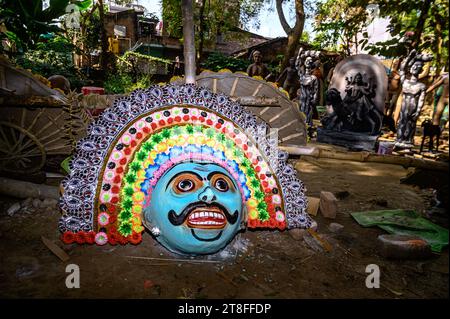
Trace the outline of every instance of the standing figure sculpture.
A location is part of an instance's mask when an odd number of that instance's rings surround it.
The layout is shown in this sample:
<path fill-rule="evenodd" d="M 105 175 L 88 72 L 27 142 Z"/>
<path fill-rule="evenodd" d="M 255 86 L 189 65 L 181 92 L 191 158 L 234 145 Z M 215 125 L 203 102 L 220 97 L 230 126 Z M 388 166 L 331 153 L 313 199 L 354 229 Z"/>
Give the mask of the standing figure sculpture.
<path fill-rule="evenodd" d="M 318 67 L 319 61 L 319 51 L 305 51 L 304 53 L 302 48 L 300 48 L 296 61 L 296 65 L 298 72 L 300 82 L 299 97 L 300 110 L 306 115 L 306 122 L 310 127 L 314 125 L 312 119 L 314 111 L 319 99 L 319 81 L 317 77 L 311 73 L 313 70 Z"/>
<path fill-rule="evenodd" d="M 400 148 L 411 148 L 414 144 L 413 140 L 416 128 L 416 122 L 424 104 L 426 92 L 426 85 L 418 81 L 418 78 L 422 71 L 424 63 L 432 60 L 432 55 L 424 54 L 418 54 L 416 50 L 412 50 L 406 59 L 402 63 L 400 69 L 400 80 L 402 84 L 402 102 L 397 132 L 395 147 Z M 409 68 L 409 78 L 407 78 L 406 68 Z"/>
<path fill-rule="evenodd" d="M 269 70 L 266 65 L 262 63 L 262 56 L 260 52 L 261 51 L 254 51 L 252 54 L 252 58 L 254 63 L 250 65 L 247 69 L 247 74 L 251 77 L 256 76 L 260 76 L 265 79 L 266 79 L 271 75 Z"/>
<path fill-rule="evenodd" d="M 295 65 L 296 59 L 292 57 L 289 61 L 289 66 L 285 68 L 278 78 L 276 82 L 279 83 L 285 76 L 285 79 L 282 86 L 284 90 L 288 92 L 291 100 L 295 98 L 296 96 L 296 88 L 298 87 L 298 83 L 297 70 Z"/>

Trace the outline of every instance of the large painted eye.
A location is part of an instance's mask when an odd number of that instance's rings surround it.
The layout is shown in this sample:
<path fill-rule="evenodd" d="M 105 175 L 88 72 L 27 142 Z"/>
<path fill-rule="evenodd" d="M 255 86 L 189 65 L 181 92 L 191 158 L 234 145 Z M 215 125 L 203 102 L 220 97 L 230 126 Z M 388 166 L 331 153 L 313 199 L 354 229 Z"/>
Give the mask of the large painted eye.
<path fill-rule="evenodd" d="M 215 188 L 222 192 L 224 192 L 228 191 L 229 187 L 227 181 L 224 180 L 226 179 L 220 178 L 219 178 L 215 181 L 214 186 Z"/>
<path fill-rule="evenodd" d="M 180 181 L 179 181 L 177 185 L 177 189 L 182 192 L 187 192 L 191 191 L 194 187 L 195 186 L 194 182 L 189 179 L 184 179 Z"/>

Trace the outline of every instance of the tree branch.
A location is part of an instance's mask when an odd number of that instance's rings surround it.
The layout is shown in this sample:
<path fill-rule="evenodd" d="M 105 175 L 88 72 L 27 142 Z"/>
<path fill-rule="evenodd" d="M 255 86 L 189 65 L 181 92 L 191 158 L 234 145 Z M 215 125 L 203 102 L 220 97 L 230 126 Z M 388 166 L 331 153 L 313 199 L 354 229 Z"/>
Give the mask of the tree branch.
<path fill-rule="evenodd" d="M 287 35 L 289 35 L 292 31 L 292 29 L 287 22 L 282 8 L 282 4 L 283 0 L 276 0 L 276 7 L 280 22 L 283 28 Z"/>

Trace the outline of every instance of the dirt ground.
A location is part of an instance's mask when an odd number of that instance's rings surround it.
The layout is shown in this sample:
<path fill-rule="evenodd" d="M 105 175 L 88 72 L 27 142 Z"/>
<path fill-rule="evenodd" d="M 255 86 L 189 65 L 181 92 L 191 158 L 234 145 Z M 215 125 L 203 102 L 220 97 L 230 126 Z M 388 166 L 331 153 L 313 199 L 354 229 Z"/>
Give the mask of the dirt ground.
<path fill-rule="evenodd" d="M 317 231 L 332 247 L 330 253 L 311 243 L 311 237 L 296 240 L 289 232 L 265 231 L 248 231 L 239 235 L 222 253 L 206 258 L 189 258 L 175 256 L 164 249 L 148 233 L 143 236 L 143 243 L 137 246 L 91 246 L 63 245 L 58 239 L 57 221 L 60 215 L 56 208 L 43 210 L 32 214 L 20 212 L 10 216 L 5 212 L 16 199 L 0 198 L 0 297 L 5 298 L 448 298 L 449 265 L 448 248 L 430 259 L 401 261 L 387 260 L 379 255 L 377 247 L 377 236 L 385 232 L 377 228 L 363 228 L 356 223 L 349 213 L 357 211 L 404 208 L 413 209 L 424 213 L 432 206 L 432 190 L 400 184 L 400 180 L 408 171 L 400 166 L 384 164 L 336 161 L 328 159 L 315 160 L 303 158 L 295 164 L 307 188 L 307 196 L 318 196 L 321 190 L 336 192 L 348 191 L 350 196 L 338 201 L 338 214 L 335 220 L 326 219 L 319 215 L 315 217 L 318 227 Z M 381 288 L 368 290 L 365 285 L 366 276 L 365 269 L 368 264 L 377 264 L 381 271 Z M 77 289 L 67 289 L 65 284 L 66 276 L 65 268 L 67 264 L 77 264 L 80 269 L 81 288 Z M 62 262 L 41 242 L 41 235 L 49 238 L 62 247 L 70 256 L 70 261 Z M 327 227 L 333 221 L 345 226 L 341 232 L 335 234 Z M 146 259 L 130 258 L 129 256 L 150 258 Z"/>

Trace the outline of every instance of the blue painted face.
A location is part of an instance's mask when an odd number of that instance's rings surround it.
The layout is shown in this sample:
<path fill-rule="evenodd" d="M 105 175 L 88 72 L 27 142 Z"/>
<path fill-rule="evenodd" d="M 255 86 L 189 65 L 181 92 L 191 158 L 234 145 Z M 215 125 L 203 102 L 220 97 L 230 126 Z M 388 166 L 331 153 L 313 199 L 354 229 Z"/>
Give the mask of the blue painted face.
<path fill-rule="evenodd" d="M 168 249 L 174 252 L 184 254 L 208 254 L 216 252 L 223 248 L 236 234 L 240 230 L 244 215 L 242 199 L 237 183 L 225 169 L 215 164 L 190 162 L 178 164 L 164 174 L 158 181 L 153 189 L 151 203 L 144 211 L 144 222 L 147 227 L 158 232 L 157 240 Z"/>

